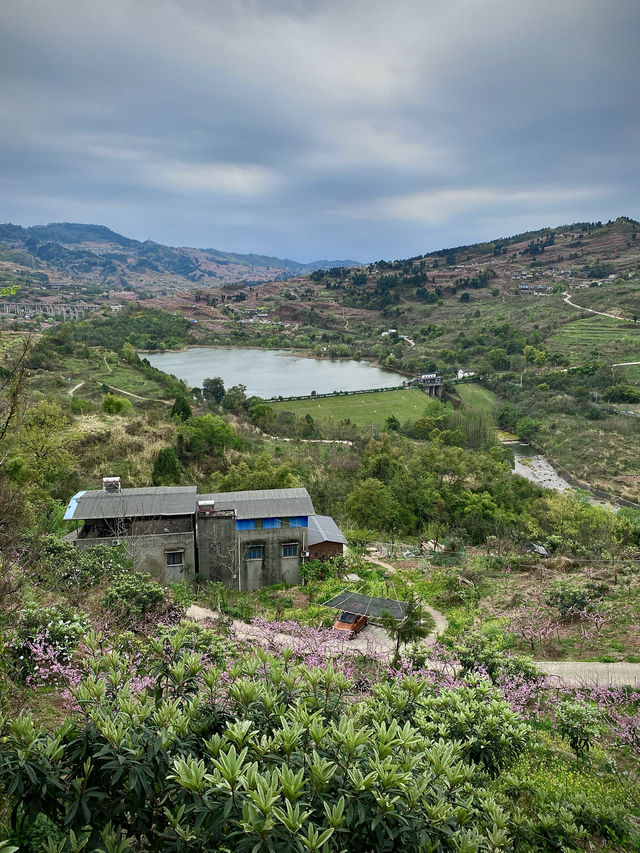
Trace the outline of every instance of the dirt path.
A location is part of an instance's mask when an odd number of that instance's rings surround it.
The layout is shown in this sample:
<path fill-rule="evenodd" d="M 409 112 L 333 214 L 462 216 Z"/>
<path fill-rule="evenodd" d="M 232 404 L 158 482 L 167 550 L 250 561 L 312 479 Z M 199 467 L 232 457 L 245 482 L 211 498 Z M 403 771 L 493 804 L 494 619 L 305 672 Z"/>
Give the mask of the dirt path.
<path fill-rule="evenodd" d="M 335 636 L 323 645 L 323 652 L 331 651 L 337 654 L 346 653 L 369 655 L 389 659 L 393 656 L 394 644 L 384 629 L 376 625 L 370 624 L 350 641 L 346 636 L 341 636 L 340 632 L 335 632 Z M 240 640 L 261 642 L 264 638 L 263 630 L 258 626 L 238 620 L 231 620 L 231 633 Z M 217 612 L 195 605 L 191 605 L 186 612 L 186 616 L 197 621 L 208 620 L 218 621 L 221 617 Z M 269 639 L 282 647 L 298 645 L 299 639 L 283 632 L 275 635 L 270 635 Z M 423 642 L 429 646 L 430 637 Z M 312 649 L 305 648 L 310 653 Z"/>
<path fill-rule="evenodd" d="M 590 313 L 611 318 L 617 320 L 628 321 L 631 319 L 620 315 L 616 315 L 609 313 L 596 311 L 595 309 L 591 309 L 583 306 L 578 305 L 571 300 L 571 295 L 567 293 L 564 297 L 564 302 L 580 310 L 586 311 Z"/>
<path fill-rule="evenodd" d="M 76 385 L 68 391 L 68 395 L 71 397 L 74 395 L 75 391 L 76 391 L 85 384 L 84 381 L 82 381 Z"/>
<path fill-rule="evenodd" d="M 290 442 L 312 443 L 329 444 L 337 444 L 349 446 L 354 446 L 353 442 L 349 440 L 312 439 L 308 439 L 273 436 L 263 432 L 264 436 L 273 440 L 279 441 Z"/>
<path fill-rule="evenodd" d="M 377 625 L 370 624 L 346 645 L 343 639 L 336 637 L 334 645 L 337 652 L 347 650 L 364 654 L 370 653 L 390 659 L 394 651 L 394 643 L 383 628 Z M 423 645 L 430 646 L 436 643 L 438 635 L 445 632 L 449 622 L 444 614 L 423 602 L 423 607 L 433 618 L 435 625 L 435 630 L 421 641 Z M 260 629 L 240 620 L 232 620 L 232 630 L 237 638 L 247 640 L 254 639 L 258 640 L 262 637 Z M 187 611 L 186 615 L 197 621 L 208 619 L 218 620 L 221 616 L 216 612 L 193 604 Z M 374 557 L 366 557 L 368 561 L 395 574 L 395 569 L 392 565 Z M 274 637 L 275 641 L 284 646 L 292 639 L 287 634 L 279 634 Z"/>
<path fill-rule="evenodd" d="M 422 601 L 423 608 L 431 615 L 434 620 L 435 626 L 435 631 L 431 634 L 423 641 L 425 645 L 433 645 L 436 641 L 436 635 L 444 633 L 448 626 L 448 621 L 445 615 L 439 611 Z M 396 574 L 396 569 L 392 565 L 381 560 L 371 555 L 367 555 L 365 558 L 367 561 L 384 568 L 392 574 Z"/>
<path fill-rule="evenodd" d="M 113 371 L 111 367 L 108 363 L 106 357 L 106 353 L 103 357 L 106 369 L 107 369 L 108 373 L 112 373 Z"/>
<path fill-rule="evenodd" d="M 132 392 L 129 392 L 123 389 L 118 388 L 115 386 L 110 386 L 112 390 L 117 391 L 117 392 L 142 401 L 148 402 L 150 401 L 162 403 L 166 405 L 170 405 L 169 401 L 156 398 L 150 398 L 138 395 Z"/>

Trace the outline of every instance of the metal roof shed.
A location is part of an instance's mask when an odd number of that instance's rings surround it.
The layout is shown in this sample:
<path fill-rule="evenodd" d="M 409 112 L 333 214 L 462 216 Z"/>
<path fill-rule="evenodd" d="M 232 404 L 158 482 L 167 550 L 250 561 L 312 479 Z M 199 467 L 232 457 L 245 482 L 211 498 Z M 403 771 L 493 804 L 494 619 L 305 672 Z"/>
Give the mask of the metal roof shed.
<path fill-rule="evenodd" d="M 347 544 L 346 538 L 340 530 L 333 519 L 329 516 L 311 515 L 309 518 L 308 543 L 311 546 L 324 542 L 331 542 Z"/>
<path fill-rule="evenodd" d="M 326 602 L 323 606 L 354 613 L 358 615 L 366 615 L 378 618 L 382 615 L 383 611 L 388 611 L 395 618 L 401 620 L 405 618 L 408 603 L 395 600 L 364 595 L 345 590 Z"/>

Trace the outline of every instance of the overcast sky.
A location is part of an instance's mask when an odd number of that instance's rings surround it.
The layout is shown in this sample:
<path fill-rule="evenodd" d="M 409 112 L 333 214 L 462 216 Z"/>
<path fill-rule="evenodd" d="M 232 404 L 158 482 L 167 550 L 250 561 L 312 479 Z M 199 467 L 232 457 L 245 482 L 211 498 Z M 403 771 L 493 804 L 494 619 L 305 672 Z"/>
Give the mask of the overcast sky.
<path fill-rule="evenodd" d="M 318 258 L 374 259 L 407 257 L 435 249 L 580 220 L 606 220 L 622 215 L 640 218 L 640 1 L 630 0 L 226 0 L 0 0 L 0 220 L 26 225 L 60 221 L 101 223 L 129 236 L 171 244 L 273 254 L 306 261 Z"/>

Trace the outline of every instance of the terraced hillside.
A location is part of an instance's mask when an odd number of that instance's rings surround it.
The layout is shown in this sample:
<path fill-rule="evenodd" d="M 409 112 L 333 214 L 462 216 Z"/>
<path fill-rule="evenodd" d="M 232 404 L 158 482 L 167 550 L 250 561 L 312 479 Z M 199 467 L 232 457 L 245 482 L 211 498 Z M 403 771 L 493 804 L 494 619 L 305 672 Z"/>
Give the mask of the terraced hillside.
<path fill-rule="evenodd" d="M 592 315 L 565 324 L 548 338 L 547 343 L 549 350 L 561 353 L 568 357 L 571 365 L 578 364 L 594 358 L 604 358 L 610 363 L 640 360 L 640 329 L 635 324 L 596 315 Z"/>

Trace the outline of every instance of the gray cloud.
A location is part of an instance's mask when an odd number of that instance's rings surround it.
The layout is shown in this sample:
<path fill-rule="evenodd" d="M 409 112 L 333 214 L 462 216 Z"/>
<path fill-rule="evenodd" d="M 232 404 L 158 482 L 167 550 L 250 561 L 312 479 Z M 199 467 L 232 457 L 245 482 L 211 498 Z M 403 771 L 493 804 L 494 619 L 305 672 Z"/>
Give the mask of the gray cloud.
<path fill-rule="evenodd" d="M 640 10 L 635 0 L 518 1 L 502 0 L 351 0 L 278 0 L 112 0 L 107 4 L 88 4 L 79 0 L 5 0 L 0 11 L 0 219 L 28 224 L 57 220 L 94 221 L 131 235 L 169 243 L 271 253 L 306 259 L 324 256 L 401 257 L 430 249 L 577 219 L 606 219 L 620 215 L 640 216 L 636 161 L 640 140 L 637 82 L 640 62 L 636 47 Z"/>

